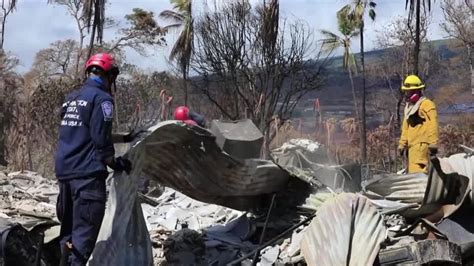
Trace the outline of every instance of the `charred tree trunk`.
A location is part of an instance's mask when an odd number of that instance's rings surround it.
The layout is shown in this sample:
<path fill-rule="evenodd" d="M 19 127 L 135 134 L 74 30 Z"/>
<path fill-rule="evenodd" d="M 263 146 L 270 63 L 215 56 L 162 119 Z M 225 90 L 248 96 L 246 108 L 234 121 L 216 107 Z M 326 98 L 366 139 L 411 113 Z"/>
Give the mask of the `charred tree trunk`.
<path fill-rule="evenodd" d="M 366 82 L 365 69 L 364 46 L 364 36 L 363 32 L 364 28 L 364 24 L 362 22 L 360 29 L 360 49 L 362 69 L 362 101 L 361 124 L 361 153 L 362 161 L 363 163 L 367 163 L 367 148 L 366 141 L 367 137 L 366 132 L 367 131 L 366 126 Z"/>
<path fill-rule="evenodd" d="M 355 114 L 356 120 L 359 120 L 360 118 L 357 102 L 357 98 L 354 83 L 351 69 L 348 69 L 348 72 L 350 80 L 351 86 L 352 94 L 354 105 Z"/>
<path fill-rule="evenodd" d="M 4 107 L 4 100 L 3 96 L 1 100 L 0 98 L 0 111 L 1 109 L 0 118 L 0 165 L 4 165 L 5 166 L 7 165 L 6 158 L 5 149 L 6 151 L 5 142 L 5 135 L 6 127 L 5 125 L 6 121 L 5 117 L 6 111 Z"/>
<path fill-rule="evenodd" d="M 89 49 L 87 58 L 91 58 L 90 57 L 92 54 L 94 47 L 94 46 L 96 35 L 96 31 L 99 31 L 97 34 L 98 34 L 98 39 L 101 39 L 101 32 L 97 28 L 99 27 L 101 18 L 101 14 L 98 10 L 100 9 L 100 0 L 99 2 L 98 0 L 94 2 L 94 18 L 93 22 L 91 35 L 90 38 Z"/>
<path fill-rule="evenodd" d="M 361 123 L 360 115 L 357 102 L 357 97 L 354 84 L 352 73 L 352 71 L 349 66 L 348 71 L 351 84 L 352 95 L 354 104 L 355 114 L 355 124 L 358 125 L 359 135 L 360 137 L 362 133 L 361 127 Z M 362 140 L 361 141 L 362 143 Z M 361 151 L 362 153 L 362 150 Z"/>
<path fill-rule="evenodd" d="M 348 70 L 349 78 L 350 78 L 351 88 L 354 105 L 355 114 L 355 118 L 356 122 L 359 122 L 360 120 L 360 116 L 357 103 L 357 97 L 355 88 L 352 73 L 352 71 L 349 66 Z"/>
<path fill-rule="evenodd" d="M 74 72 L 76 76 L 76 78 L 80 78 L 80 63 L 82 55 L 82 51 L 84 43 L 84 39 L 85 37 L 83 32 L 81 30 L 80 34 L 80 38 L 79 45 L 76 57 L 75 67 L 75 71 Z M 80 25 L 78 21 L 78 25 L 80 28 Z"/>
<path fill-rule="evenodd" d="M 415 9 L 416 15 L 415 39 L 414 54 L 414 63 L 413 74 L 418 75 L 419 73 L 419 63 L 420 43 L 420 22 L 421 24 L 420 17 L 420 11 L 421 7 L 420 4 L 421 0 L 417 0 L 416 3 L 416 11 Z"/>
<path fill-rule="evenodd" d="M 183 66 L 182 64 L 182 76 L 183 82 L 184 100 L 184 105 L 187 106 L 188 104 L 188 92 L 187 75 L 187 71 L 186 66 Z"/>
<path fill-rule="evenodd" d="M 403 100 L 403 92 L 402 94 L 400 91 L 399 96 L 397 103 L 396 110 L 396 114 L 397 120 L 396 127 L 399 131 L 401 128 L 402 120 L 403 118 L 400 113 L 401 109 L 401 107 Z"/>
<path fill-rule="evenodd" d="M 2 19 L 2 26 L 1 24 L 2 29 L 0 42 L 0 50 L 3 50 L 4 43 L 5 33 L 5 31 L 6 17 L 5 15 Z"/>
<path fill-rule="evenodd" d="M 90 38 L 89 48 L 88 52 L 87 59 L 91 57 L 94 46 L 95 33 L 96 31 L 95 27 L 93 27 L 92 30 Z"/>
<path fill-rule="evenodd" d="M 470 46 L 468 46 L 467 49 L 467 51 L 469 59 L 469 63 L 471 78 L 471 82 L 470 84 L 471 88 L 471 92 L 473 96 L 474 94 L 474 78 L 473 63 L 472 50 Z"/>

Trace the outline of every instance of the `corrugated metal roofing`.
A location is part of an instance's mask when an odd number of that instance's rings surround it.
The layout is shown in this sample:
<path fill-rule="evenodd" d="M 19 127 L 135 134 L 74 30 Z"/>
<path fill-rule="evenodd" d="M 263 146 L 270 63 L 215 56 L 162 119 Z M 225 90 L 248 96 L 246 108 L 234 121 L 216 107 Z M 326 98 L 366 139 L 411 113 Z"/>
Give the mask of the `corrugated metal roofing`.
<path fill-rule="evenodd" d="M 143 166 L 140 174 L 158 182 L 163 185 L 179 191 L 193 198 L 204 202 L 216 204 L 241 210 L 246 210 L 253 207 L 258 201 L 259 195 L 280 191 L 287 185 L 289 174 L 271 161 L 255 159 L 240 160 L 232 157 L 223 152 L 216 144 L 214 135 L 207 130 L 197 127 L 189 127 L 174 121 L 167 121 L 158 124 L 144 140 L 136 145 L 134 149 L 141 150 L 143 154 Z"/>
<path fill-rule="evenodd" d="M 301 243 L 301 250 L 308 265 L 372 265 L 377 255 L 380 248 L 380 244 L 386 239 L 387 233 L 382 217 L 368 199 L 360 195 L 343 193 L 326 201 L 320 208 L 316 216 L 306 230 Z"/>
<path fill-rule="evenodd" d="M 419 206 L 402 211 L 402 215 L 409 217 L 421 217 L 442 210 L 442 216 L 446 217 L 453 213 L 462 203 L 467 195 L 472 193 L 472 180 L 474 164 L 474 157 L 466 157 L 462 153 L 445 158 L 439 158 L 434 161 L 433 165 L 435 169 L 431 177 L 425 174 L 421 173 L 401 175 L 394 174 L 384 175 L 380 175 L 368 181 L 363 184 L 363 193 L 370 198 L 375 199 L 383 199 L 401 202 L 402 203 L 415 203 Z"/>
<path fill-rule="evenodd" d="M 428 176 L 423 173 L 417 173 L 415 174 L 410 174 L 402 175 L 392 174 L 376 175 L 373 179 L 363 182 L 363 188 L 364 194 L 371 198 L 378 199 L 383 199 L 395 201 L 399 201 L 403 203 L 415 203 L 422 204 L 428 181 Z"/>
<path fill-rule="evenodd" d="M 469 197 L 471 198 L 471 203 L 474 204 L 474 187 L 473 183 L 474 175 L 474 156 L 470 156 L 464 153 L 456 154 L 446 158 L 440 158 L 440 162 L 443 172 L 447 174 L 453 172 L 466 177 L 469 178 L 469 184 L 468 189 L 470 189 Z"/>
<path fill-rule="evenodd" d="M 463 154 L 456 154 L 446 158 L 439 158 L 434 161 L 434 165 L 435 171 L 432 179 L 428 186 L 427 192 L 424 200 L 421 209 L 425 206 L 432 206 L 441 205 L 442 217 L 448 217 L 458 209 L 469 195 L 472 195 L 472 184 L 474 164 L 474 157 Z"/>
<path fill-rule="evenodd" d="M 129 157 L 135 164 L 131 174 L 116 172 L 110 180 L 111 181 L 105 214 L 93 253 L 89 261 L 89 265 L 106 266 L 149 265 L 153 265 L 153 257 L 150 238 L 142 210 L 137 197 L 137 185 L 140 177 L 137 173 L 140 168 L 140 164 L 143 160 L 139 157 L 144 155 L 136 150 L 132 149 L 128 154 Z"/>

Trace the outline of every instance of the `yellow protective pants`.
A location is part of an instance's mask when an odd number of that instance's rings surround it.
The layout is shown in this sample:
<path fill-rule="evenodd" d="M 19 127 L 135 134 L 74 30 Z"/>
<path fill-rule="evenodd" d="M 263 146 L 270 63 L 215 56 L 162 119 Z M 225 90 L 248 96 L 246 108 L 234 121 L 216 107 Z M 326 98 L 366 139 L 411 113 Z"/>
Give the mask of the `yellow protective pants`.
<path fill-rule="evenodd" d="M 428 143 L 419 143 L 411 146 L 408 150 L 408 173 L 419 173 L 421 172 L 428 173 L 429 156 Z"/>

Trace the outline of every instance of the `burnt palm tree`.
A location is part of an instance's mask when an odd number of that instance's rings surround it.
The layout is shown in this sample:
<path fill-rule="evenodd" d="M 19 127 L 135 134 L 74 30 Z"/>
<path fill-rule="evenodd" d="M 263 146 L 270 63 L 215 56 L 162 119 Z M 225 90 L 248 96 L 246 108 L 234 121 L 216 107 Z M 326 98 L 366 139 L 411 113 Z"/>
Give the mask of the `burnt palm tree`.
<path fill-rule="evenodd" d="M 189 66 L 193 49 L 193 43 L 194 33 L 192 13 L 192 0 L 169 0 L 174 5 L 173 10 L 166 10 L 160 13 L 160 17 L 168 20 L 173 23 L 164 27 L 165 30 L 176 29 L 181 29 L 180 35 L 174 44 L 170 53 L 170 60 L 176 61 L 180 69 L 183 78 L 184 98 L 184 104 L 187 105 L 188 100 L 187 85 L 187 81 L 189 69 Z"/>
<path fill-rule="evenodd" d="M 96 41 L 102 44 L 103 40 L 103 32 L 105 21 L 105 12 L 106 0 L 81 0 L 81 9 L 83 13 L 83 17 L 85 18 L 86 22 L 86 27 L 90 34 L 91 32 L 87 59 L 91 56 Z M 49 3 L 59 2 L 52 0 L 48 0 L 48 4 Z"/>
<path fill-rule="evenodd" d="M 351 19 L 351 6 L 345 6 L 337 12 L 337 19 L 340 35 L 326 30 L 322 30 L 321 33 L 324 37 L 322 40 L 322 51 L 328 53 L 329 53 L 339 48 L 343 48 L 343 66 L 347 71 L 350 79 L 355 112 L 357 121 L 360 121 L 359 110 L 358 111 L 357 99 L 352 74 L 357 72 L 357 68 L 355 58 L 351 51 L 351 40 L 359 35 L 359 27 L 355 20 Z"/>
<path fill-rule="evenodd" d="M 91 31 L 88 56 L 89 57 L 91 56 L 94 46 L 95 40 L 102 44 L 103 38 L 103 30 L 105 22 L 105 8 L 106 0 L 84 0 L 84 6 L 83 10 L 87 23 L 87 29 Z"/>
<path fill-rule="evenodd" d="M 406 0 L 406 4 L 405 9 L 408 9 L 409 11 L 408 23 L 410 24 L 413 18 L 413 15 L 415 15 L 415 38 L 414 55 L 413 53 L 414 59 L 413 74 L 418 75 L 419 73 L 419 63 L 420 41 L 420 29 L 421 17 L 420 19 L 421 6 L 423 6 L 424 11 L 428 10 L 429 12 L 431 9 L 431 0 Z"/>
<path fill-rule="evenodd" d="M 352 7 L 352 12 L 350 15 L 351 19 L 359 26 L 360 44 L 360 51 L 362 71 L 362 97 L 361 126 L 360 130 L 361 138 L 361 148 L 362 162 L 367 162 L 366 132 L 366 84 L 365 67 L 364 44 L 364 40 L 365 14 L 367 13 L 372 21 L 374 21 L 376 16 L 375 10 L 376 4 L 375 2 L 366 0 L 353 0 Z"/>

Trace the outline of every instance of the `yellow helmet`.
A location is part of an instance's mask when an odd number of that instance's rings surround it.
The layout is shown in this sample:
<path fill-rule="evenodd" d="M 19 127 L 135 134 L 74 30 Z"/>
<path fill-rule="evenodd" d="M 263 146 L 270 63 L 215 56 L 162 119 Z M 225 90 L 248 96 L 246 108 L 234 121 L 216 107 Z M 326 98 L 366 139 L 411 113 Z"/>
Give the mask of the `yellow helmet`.
<path fill-rule="evenodd" d="M 407 76 L 401 88 L 403 90 L 401 91 L 414 90 L 421 89 L 425 88 L 425 86 L 419 77 L 415 75 L 410 75 L 408 76 Z"/>

